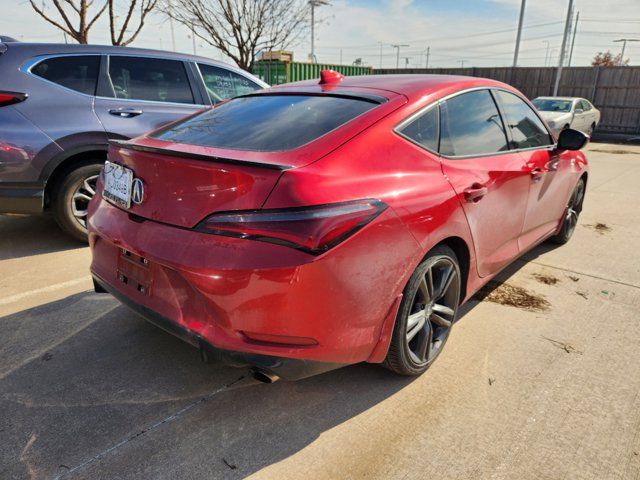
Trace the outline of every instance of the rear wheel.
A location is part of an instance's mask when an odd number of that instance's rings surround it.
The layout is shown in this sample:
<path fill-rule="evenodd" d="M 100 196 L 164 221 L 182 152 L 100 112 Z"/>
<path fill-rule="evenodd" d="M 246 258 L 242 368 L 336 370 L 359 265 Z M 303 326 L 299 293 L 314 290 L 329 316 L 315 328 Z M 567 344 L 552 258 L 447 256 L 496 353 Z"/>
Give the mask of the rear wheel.
<path fill-rule="evenodd" d="M 556 235 L 550 238 L 550 241 L 559 244 L 566 244 L 571 237 L 576 227 L 583 203 L 585 191 L 585 183 L 584 179 L 580 179 L 575 188 L 570 198 L 568 203 L 560 232 Z"/>
<path fill-rule="evenodd" d="M 588 133 L 589 136 L 592 136 L 593 133 L 596 127 L 596 126 L 595 122 L 590 125 L 590 126 L 587 133 Z"/>
<path fill-rule="evenodd" d="M 66 233 L 81 241 L 87 241 L 86 219 L 88 203 L 94 195 L 98 176 L 103 163 L 96 163 L 82 166 L 71 171 L 57 184 L 52 193 L 52 210 L 56 221 Z"/>
<path fill-rule="evenodd" d="M 461 278 L 458 261 L 454 252 L 446 246 L 438 246 L 431 251 L 423 262 L 416 268 L 403 292 L 403 298 L 397 315 L 389 351 L 384 362 L 385 367 L 401 375 L 419 375 L 428 369 L 442 351 L 447 340 L 453 323 L 456 317 L 460 298 Z"/>

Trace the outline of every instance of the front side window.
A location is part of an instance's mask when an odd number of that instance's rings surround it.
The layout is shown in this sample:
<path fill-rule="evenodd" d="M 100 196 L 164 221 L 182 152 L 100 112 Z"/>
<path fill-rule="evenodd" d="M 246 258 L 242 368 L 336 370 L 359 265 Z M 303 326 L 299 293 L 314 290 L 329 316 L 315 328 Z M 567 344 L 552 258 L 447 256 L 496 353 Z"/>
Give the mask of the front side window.
<path fill-rule="evenodd" d="M 241 75 L 225 69 L 205 64 L 198 64 L 208 94 L 211 100 L 214 104 L 230 98 L 250 93 L 261 88 L 260 86 Z"/>
<path fill-rule="evenodd" d="M 578 108 L 582 108 L 584 112 L 591 110 L 591 106 L 588 101 L 584 100 L 581 100 L 579 105 Z"/>
<path fill-rule="evenodd" d="M 194 104 L 194 99 L 184 65 L 181 61 L 139 57 L 111 56 L 109 60 L 109 73 L 113 87 L 115 98 L 164 102 L 183 103 Z"/>
<path fill-rule="evenodd" d="M 498 89 L 495 93 L 504 112 L 505 120 L 512 138 L 512 148 L 516 149 L 540 147 L 552 144 L 552 140 L 543 123 L 531 108 L 519 97 L 511 93 L 499 90 Z"/>
<path fill-rule="evenodd" d="M 283 151 L 293 149 L 315 140 L 378 105 L 369 101 L 325 95 L 256 95 L 236 98 L 156 133 L 151 136 L 161 140 L 194 145 L 253 151 Z"/>
<path fill-rule="evenodd" d="M 75 91 L 90 95 L 95 95 L 100 59 L 98 55 L 82 56 L 67 56 L 51 58 L 41 61 L 31 69 L 31 73 L 50 81 Z"/>
<path fill-rule="evenodd" d="M 458 95 L 443 102 L 440 108 L 440 153 L 446 156 L 473 156 L 500 152 L 508 150 L 507 141 L 502 120 L 489 90 L 479 90 Z"/>
<path fill-rule="evenodd" d="M 438 150 L 439 127 L 438 122 L 438 107 L 430 108 L 430 109 L 399 130 L 401 134 L 428 149 L 435 152 Z"/>

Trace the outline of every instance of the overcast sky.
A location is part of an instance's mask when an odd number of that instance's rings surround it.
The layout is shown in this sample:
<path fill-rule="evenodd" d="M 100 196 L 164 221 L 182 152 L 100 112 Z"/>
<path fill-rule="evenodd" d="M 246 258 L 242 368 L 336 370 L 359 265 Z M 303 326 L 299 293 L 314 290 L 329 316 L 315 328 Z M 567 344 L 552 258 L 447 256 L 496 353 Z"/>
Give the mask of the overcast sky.
<path fill-rule="evenodd" d="M 401 49 L 400 57 L 408 57 L 409 67 L 425 66 L 426 50 L 430 46 L 429 66 L 437 67 L 470 66 L 511 66 L 521 0 L 331 0 L 332 5 L 319 8 L 317 15 L 322 20 L 316 29 L 316 53 L 319 63 L 339 63 L 350 64 L 359 57 L 368 65 L 388 67 L 396 67 L 396 53 L 390 44 L 409 44 Z M 612 41 L 619 38 L 640 38 L 640 0 L 575 0 L 575 9 L 580 16 L 571 65 L 588 65 L 596 52 L 610 49 L 614 53 L 620 52 L 621 44 Z M 519 65 L 526 66 L 543 65 L 546 60 L 557 64 L 568 0 L 527 0 Z M 12 36 L 22 41 L 63 42 L 63 34 L 36 15 L 26 0 L 0 0 L 3 5 L 8 4 L 10 11 L 0 17 L 0 34 Z M 133 45 L 147 48 L 172 49 L 170 24 L 159 15 L 154 15 Z M 90 33 L 90 43 L 109 44 L 109 33 L 105 15 Z M 190 53 L 194 50 L 188 30 L 175 25 L 176 50 Z M 226 61 L 219 51 L 199 40 L 195 46 L 198 54 Z M 293 48 L 296 60 L 306 62 L 310 43 L 308 37 Z M 630 58 L 630 64 L 640 65 L 640 42 L 628 44 L 625 56 Z M 400 60 L 401 67 L 405 65 L 405 59 Z"/>

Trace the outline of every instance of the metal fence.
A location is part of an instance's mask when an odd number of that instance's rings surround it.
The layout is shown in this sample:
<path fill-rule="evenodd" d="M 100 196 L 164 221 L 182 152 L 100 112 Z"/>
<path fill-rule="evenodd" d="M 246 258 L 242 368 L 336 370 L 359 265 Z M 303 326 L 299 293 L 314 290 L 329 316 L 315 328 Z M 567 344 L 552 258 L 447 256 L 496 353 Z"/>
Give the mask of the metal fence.
<path fill-rule="evenodd" d="M 598 128 L 598 132 L 636 135 L 640 134 L 640 67 L 570 67 L 563 69 L 558 95 L 582 97 L 591 101 L 602 113 L 601 121 Z M 555 81 L 556 67 L 496 67 L 494 68 L 446 68 L 424 69 L 375 69 L 374 73 L 381 74 L 407 73 L 454 74 L 490 78 L 510 84 L 517 88 L 530 98 L 552 95 Z"/>

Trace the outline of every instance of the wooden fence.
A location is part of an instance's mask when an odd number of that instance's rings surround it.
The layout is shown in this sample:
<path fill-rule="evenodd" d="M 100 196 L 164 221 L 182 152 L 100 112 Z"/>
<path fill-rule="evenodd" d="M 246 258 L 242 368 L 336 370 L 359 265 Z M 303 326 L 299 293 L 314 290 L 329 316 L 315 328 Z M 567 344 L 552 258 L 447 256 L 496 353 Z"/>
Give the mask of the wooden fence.
<path fill-rule="evenodd" d="M 598 132 L 636 135 L 640 134 L 640 67 L 570 67 L 563 69 L 558 95 L 582 97 L 591 101 L 602 113 L 601 121 L 598 128 Z M 513 85 L 530 98 L 552 95 L 555 82 L 556 68 L 550 67 L 512 67 L 478 68 L 469 68 L 401 69 L 375 69 L 374 74 L 412 73 L 449 74 L 474 76 L 494 79 Z"/>

